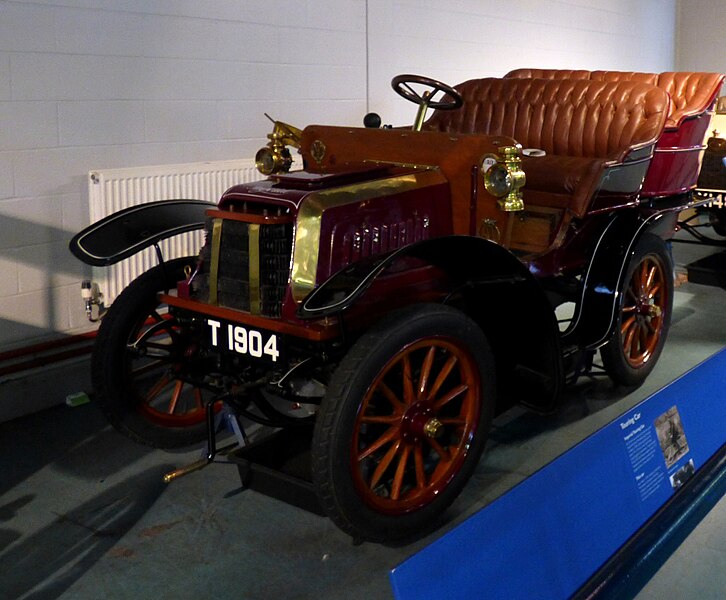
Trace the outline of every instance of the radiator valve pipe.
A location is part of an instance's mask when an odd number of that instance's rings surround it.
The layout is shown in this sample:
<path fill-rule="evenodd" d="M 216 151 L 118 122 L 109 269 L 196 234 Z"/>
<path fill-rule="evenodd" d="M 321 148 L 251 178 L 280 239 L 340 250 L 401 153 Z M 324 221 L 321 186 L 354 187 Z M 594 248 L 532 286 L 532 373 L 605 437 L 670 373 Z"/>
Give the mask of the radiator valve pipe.
<path fill-rule="evenodd" d="M 81 294 L 88 320 L 93 323 L 98 322 L 103 316 L 106 310 L 102 300 L 102 296 L 96 284 L 87 279 L 82 281 L 81 286 Z M 94 318 L 94 307 L 97 307 L 97 313 Z"/>

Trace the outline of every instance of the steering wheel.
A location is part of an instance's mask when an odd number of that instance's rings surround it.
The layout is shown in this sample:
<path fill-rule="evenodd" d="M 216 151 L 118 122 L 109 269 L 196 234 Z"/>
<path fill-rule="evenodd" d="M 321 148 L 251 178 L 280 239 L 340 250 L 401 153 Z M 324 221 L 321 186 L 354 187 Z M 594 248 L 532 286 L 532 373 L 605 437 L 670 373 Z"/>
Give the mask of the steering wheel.
<path fill-rule="evenodd" d="M 394 77 L 391 83 L 393 90 L 404 98 L 418 105 L 424 104 L 428 107 L 440 110 L 452 110 L 461 107 L 463 103 L 463 99 L 460 93 L 452 87 L 439 81 L 418 75 L 406 74 L 402 74 Z M 412 83 L 430 87 L 430 91 L 424 91 L 422 95 L 409 86 Z M 449 98 L 431 102 L 430 98 L 440 91 L 445 93 Z"/>
<path fill-rule="evenodd" d="M 404 98 L 418 105 L 419 107 L 412 129 L 420 132 L 428 107 L 440 110 L 452 110 L 461 107 L 463 103 L 463 99 L 460 93 L 452 87 L 436 80 L 412 74 L 401 74 L 393 78 L 391 84 L 395 92 Z M 420 93 L 413 89 L 410 84 L 422 85 L 431 88 Z M 447 96 L 438 100 L 433 99 L 438 92 L 444 92 Z"/>

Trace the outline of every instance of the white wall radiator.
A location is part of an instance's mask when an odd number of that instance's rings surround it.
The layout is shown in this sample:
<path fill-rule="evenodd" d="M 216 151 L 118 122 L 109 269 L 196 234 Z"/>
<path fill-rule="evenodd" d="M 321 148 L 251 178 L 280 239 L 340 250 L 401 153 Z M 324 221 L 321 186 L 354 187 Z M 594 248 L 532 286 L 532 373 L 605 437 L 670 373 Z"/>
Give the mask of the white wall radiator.
<path fill-rule="evenodd" d="M 256 169 L 252 159 L 100 170 L 89 172 L 89 189 L 90 223 L 95 222 L 117 211 L 136 205 L 167 199 L 196 199 L 216 202 L 224 191 L 235 184 L 255 181 L 264 178 Z M 93 268 L 93 280 L 102 295 L 102 300 L 107 307 L 131 281 L 158 263 L 155 250 L 151 247 L 110 267 Z M 203 232 L 200 230 L 172 237 L 160 243 L 164 259 L 197 255 L 203 240 Z"/>

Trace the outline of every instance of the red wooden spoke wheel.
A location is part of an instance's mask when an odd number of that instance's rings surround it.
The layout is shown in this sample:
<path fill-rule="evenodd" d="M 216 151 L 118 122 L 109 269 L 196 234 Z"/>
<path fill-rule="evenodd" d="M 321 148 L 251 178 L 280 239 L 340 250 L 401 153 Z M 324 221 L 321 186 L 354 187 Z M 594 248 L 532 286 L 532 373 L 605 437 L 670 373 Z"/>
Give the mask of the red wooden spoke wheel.
<path fill-rule="evenodd" d="M 355 424 L 351 446 L 351 467 L 356 487 L 366 503 L 383 513 L 402 514 L 425 506 L 442 491 L 461 468 L 478 423 L 480 408 L 480 381 L 476 363 L 468 351 L 454 340 L 443 338 L 424 338 L 405 347 L 386 364 L 365 395 Z"/>
<path fill-rule="evenodd" d="M 638 265 L 633 273 L 623 301 L 621 331 L 621 337 L 625 358 L 633 368 L 639 368 L 651 358 L 660 341 L 663 331 L 666 288 L 664 266 L 655 256 L 647 256 Z"/>
<path fill-rule="evenodd" d="M 358 339 L 335 370 L 318 412 L 311 450 L 313 479 L 321 506 L 339 527 L 356 538 L 377 541 L 400 539 L 426 532 L 455 499 L 473 472 L 485 445 L 495 403 L 494 363 L 487 340 L 480 328 L 462 312 L 446 306 L 419 304 L 393 313 Z"/>
<path fill-rule="evenodd" d="M 646 233 L 638 242 L 632 256 L 621 288 L 616 327 L 607 344 L 601 348 L 601 355 L 606 372 L 615 383 L 628 386 L 640 385 L 647 377 L 655 365 L 666 341 L 672 309 L 674 284 L 673 279 L 673 264 L 669 250 L 664 240 Z"/>
<path fill-rule="evenodd" d="M 141 319 L 138 329 L 128 338 L 126 364 L 128 388 L 134 393 L 136 410 L 150 421 L 163 427 L 190 427 L 205 422 L 206 416 L 204 399 L 210 395 L 199 386 L 185 380 L 198 357 L 198 344 L 185 336 L 185 332 L 179 327 L 175 320 L 157 309 L 150 314 L 148 319 Z"/>
<path fill-rule="evenodd" d="M 172 288 L 184 275 L 184 267 L 193 263 L 194 259 L 176 259 L 143 274 L 129 285 L 116 299 L 102 321 L 93 354 L 92 374 L 96 400 L 114 427 L 136 441 L 157 447 L 174 448 L 198 442 L 206 438 L 205 400 L 212 395 L 200 385 L 209 369 L 200 355 L 194 335 L 179 324 L 157 300 L 158 292 Z"/>

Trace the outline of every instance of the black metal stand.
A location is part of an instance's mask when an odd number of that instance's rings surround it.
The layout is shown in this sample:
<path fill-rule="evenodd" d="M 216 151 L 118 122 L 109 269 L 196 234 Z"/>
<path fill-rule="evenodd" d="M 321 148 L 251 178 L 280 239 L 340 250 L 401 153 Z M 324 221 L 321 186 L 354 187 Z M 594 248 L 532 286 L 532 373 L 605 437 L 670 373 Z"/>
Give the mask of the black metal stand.
<path fill-rule="evenodd" d="M 251 489 L 321 516 L 325 515 L 319 503 L 313 486 L 310 462 L 310 447 L 312 436 L 312 426 L 300 426 L 283 429 L 261 440 L 230 453 L 229 460 L 237 465 L 243 487 Z"/>

